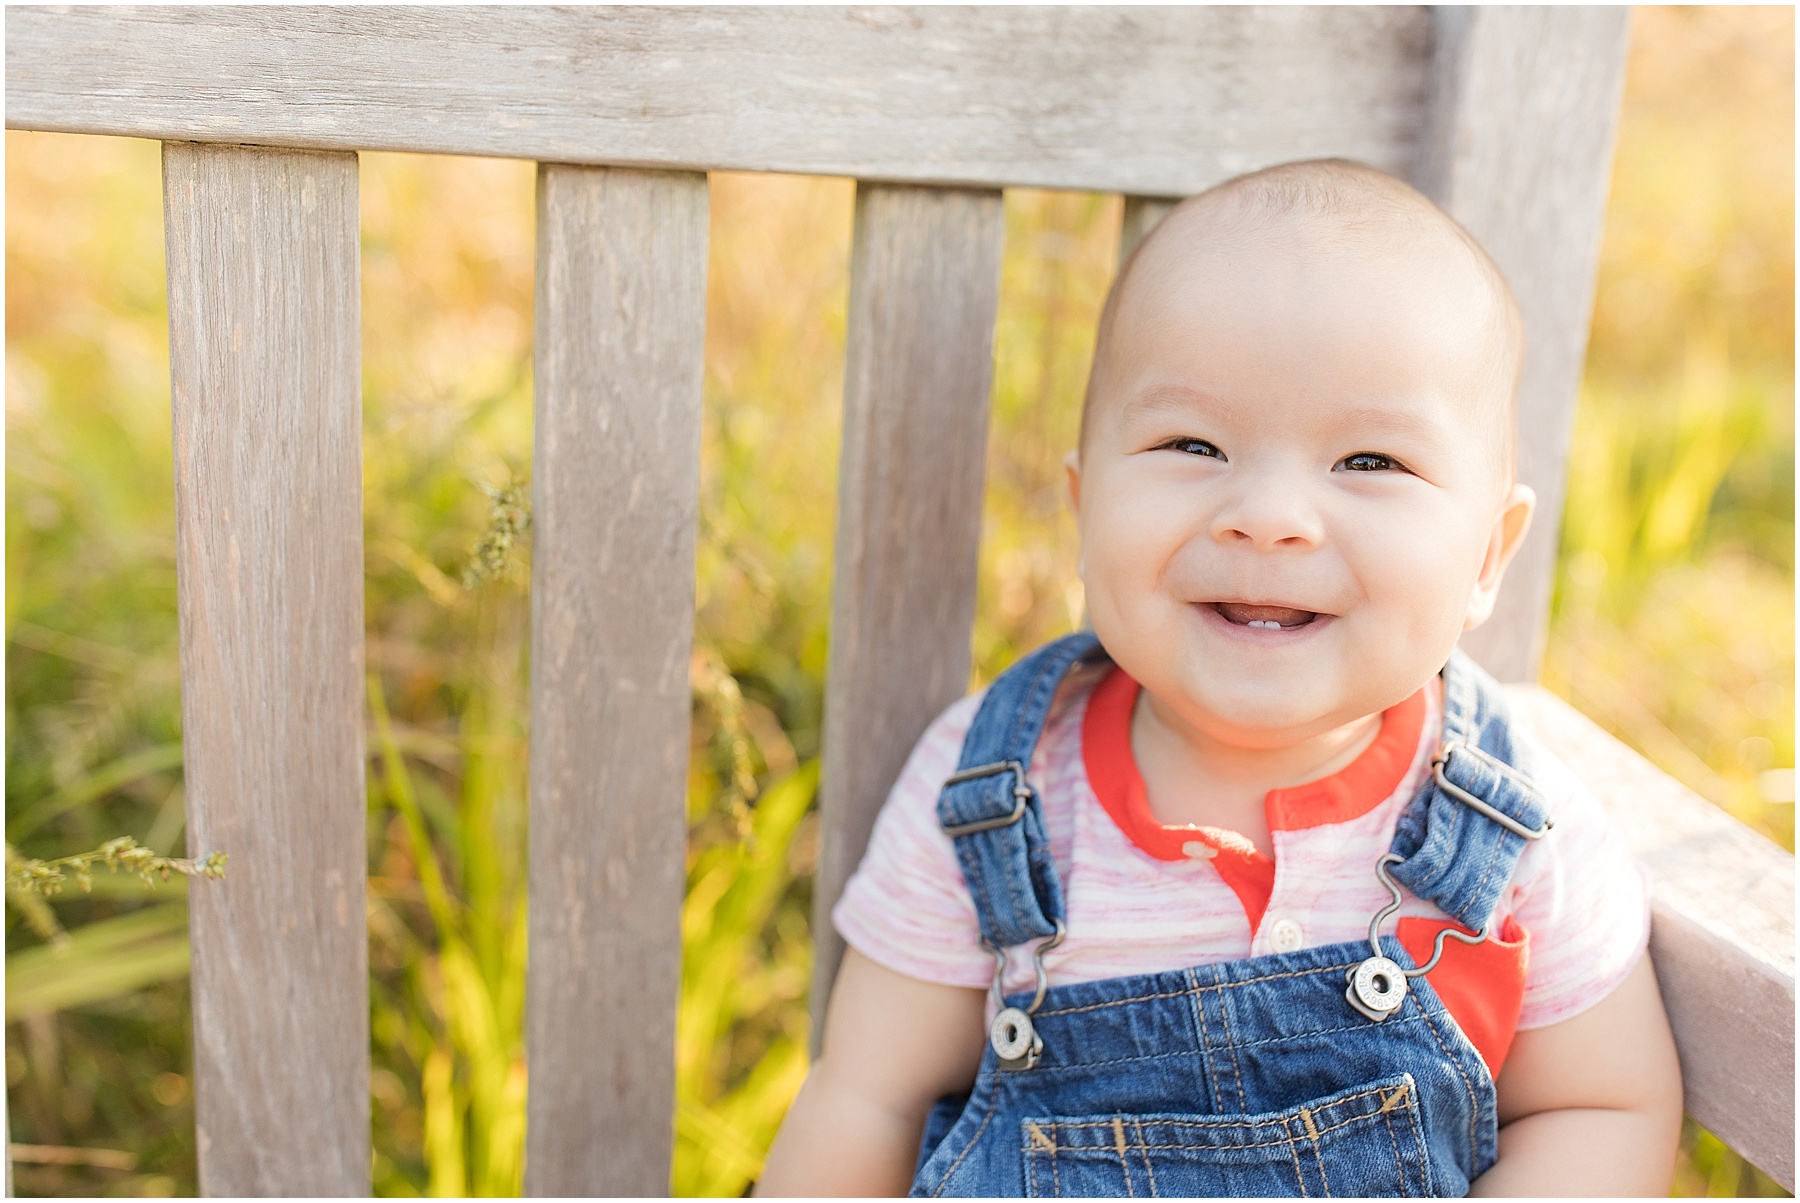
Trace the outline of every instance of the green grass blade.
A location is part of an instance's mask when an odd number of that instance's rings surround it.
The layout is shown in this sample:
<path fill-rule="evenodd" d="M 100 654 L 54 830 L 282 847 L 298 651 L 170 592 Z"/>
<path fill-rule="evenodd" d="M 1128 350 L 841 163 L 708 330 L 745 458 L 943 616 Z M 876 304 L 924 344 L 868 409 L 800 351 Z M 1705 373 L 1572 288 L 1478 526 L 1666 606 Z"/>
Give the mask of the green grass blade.
<path fill-rule="evenodd" d="M 112 761 L 52 795 L 25 808 L 7 824 L 7 840 L 15 845 L 61 814 L 90 802 L 141 778 L 180 767 L 183 761 L 182 745 L 178 742 L 151 747 Z"/>
<path fill-rule="evenodd" d="M 415 863 L 433 920 L 442 935 L 459 935 L 461 930 L 455 905 L 447 889 L 440 864 L 420 809 L 410 776 L 394 738 L 385 701 L 377 678 L 371 673 L 368 684 L 369 706 L 376 730 L 377 743 L 383 766 L 385 792 L 400 814 L 408 835 Z"/>
<path fill-rule="evenodd" d="M 22 1016 L 83 1006 L 128 994 L 155 983 L 185 977 L 190 969 L 189 943 L 184 933 L 188 917 L 185 903 L 170 903 L 74 929 L 68 945 L 61 951 L 44 946 L 9 955 L 6 962 L 6 1016 L 8 1023 Z"/>
<path fill-rule="evenodd" d="M 60 950 L 45 946 L 32 947 L 7 955 L 8 976 L 15 972 L 35 972 L 41 965 L 64 962 L 80 956 L 104 956 L 133 944 L 184 930 L 188 922 L 188 910 L 185 900 L 169 902 L 83 925 L 71 931 L 69 943 Z"/>

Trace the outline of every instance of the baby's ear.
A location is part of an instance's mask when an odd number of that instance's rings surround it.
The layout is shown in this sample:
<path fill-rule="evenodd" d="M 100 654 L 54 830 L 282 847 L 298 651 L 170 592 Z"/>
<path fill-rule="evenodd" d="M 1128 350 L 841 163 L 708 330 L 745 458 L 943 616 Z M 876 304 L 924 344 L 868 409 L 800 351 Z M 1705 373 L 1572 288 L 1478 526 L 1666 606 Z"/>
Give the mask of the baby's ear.
<path fill-rule="evenodd" d="M 1078 450 L 1070 450 L 1064 459 L 1068 497 L 1072 512 L 1079 519 L 1080 507 L 1080 459 Z"/>
<path fill-rule="evenodd" d="M 1535 492 L 1529 486 L 1515 482 L 1495 518 L 1480 573 L 1473 589 L 1465 617 L 1464 630 L 1473 629 L 1487 620 L 1493 612 L 1505 570 L 1523 542 L 1535 507 Z"/>

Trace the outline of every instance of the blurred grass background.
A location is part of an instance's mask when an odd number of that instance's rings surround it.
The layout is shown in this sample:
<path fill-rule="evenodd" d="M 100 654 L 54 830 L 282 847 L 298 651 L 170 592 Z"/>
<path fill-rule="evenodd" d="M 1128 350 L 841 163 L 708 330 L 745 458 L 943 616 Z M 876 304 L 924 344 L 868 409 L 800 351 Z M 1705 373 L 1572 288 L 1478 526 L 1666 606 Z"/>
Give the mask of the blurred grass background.
<path fill-rule="evenodd" d="M 522 1040 L 527 550 L 464 581 L 474 548 L 529 475 L 533 172 L 527 163 L 373 154 L 363 156 L 365 494 L 371 753 L 368 799 L 375 1187 L 380 1194 L 513 1194 L 519 1189 L 525 1079 Z M 1793 841 L 1793 10 L 1706 8 L 1637 10 L 1595 318 L 1570 470 L 1570 496 L 1545 681 L 1678 778 L 1790 849 Z M 853 186 L 848 181 L 717 174 L 713 186 L 684 979 L 678 1043 L 677 1191 L 730 1195 L 746 1187 L 804 1070 L 814 818 Z M 124 833 L 164 853 L 183 848 L 167 367 L 158 148 L 151 142 L 8 133 L 6 169 L 7 841 L 33 857 L 81 851 Z M 6 1071 L 12 1140 L 52 1148 L 14 1166 L 21 1194 L 174 1194 L 194 1191 L 184 887 L 104 878 L 51 904 L 72 940 L 59 954 L 8 906 Z M 1059 464 L 1074 435 L 1095 318 L 1116 257 L 1118 198 L 1021 190 L 1009 194 L 975 652 L 978 681 L 1074 623 L 1082 610 Z M 1781 1193 L 1704 1132 L 1688 1132 L 1677 1194 Z"/>

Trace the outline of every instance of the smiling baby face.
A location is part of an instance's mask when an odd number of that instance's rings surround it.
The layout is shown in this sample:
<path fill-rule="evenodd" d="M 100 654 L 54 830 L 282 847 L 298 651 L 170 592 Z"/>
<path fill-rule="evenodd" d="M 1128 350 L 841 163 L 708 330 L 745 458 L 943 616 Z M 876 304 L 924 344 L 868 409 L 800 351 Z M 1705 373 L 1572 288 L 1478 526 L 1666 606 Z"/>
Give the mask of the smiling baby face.
<path fill-rule="evenodd" d="M 1488 617 L 1505 566 L 1528 524 L 1532 494 L 1512 481 L 1512 404 L 1521 352 L 1516 309 L 1498 272 L 1462 230 L 1407 185 L 1349 163 L 1293 164 L 1234 181 L 1179 206 L 1138 250 L 1107 304 L 1070 491 L 1078 512 L 1089 617 L 1108 652 L 1162 704 L 1197 731 L 1241 746 L 1286 746 L 1380 711 L 1411 694 L 1442 665 L 1463 631 Z"/>

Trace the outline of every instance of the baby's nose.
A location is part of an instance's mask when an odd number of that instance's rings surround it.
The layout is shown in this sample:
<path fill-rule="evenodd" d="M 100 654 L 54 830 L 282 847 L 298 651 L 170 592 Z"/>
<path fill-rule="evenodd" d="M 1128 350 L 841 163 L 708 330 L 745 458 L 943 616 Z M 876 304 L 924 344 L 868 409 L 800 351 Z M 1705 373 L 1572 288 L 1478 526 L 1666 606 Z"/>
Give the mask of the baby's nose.
<path fill-rule="evenodd" d="M 1285 487 L 1272 482 L 1256 487 L 1246 488 L 1218 512 L 1212 525 L 1213 538 L 1221 542 L 1247 545 L 1257 550 L 1301 550 L 1317 546 L 1323 538 L 1323 524 L 1317 510 L 1309 502 L 1302 487 Z"/>

